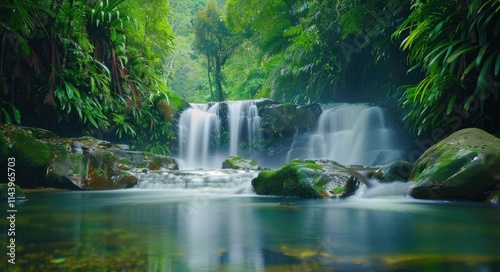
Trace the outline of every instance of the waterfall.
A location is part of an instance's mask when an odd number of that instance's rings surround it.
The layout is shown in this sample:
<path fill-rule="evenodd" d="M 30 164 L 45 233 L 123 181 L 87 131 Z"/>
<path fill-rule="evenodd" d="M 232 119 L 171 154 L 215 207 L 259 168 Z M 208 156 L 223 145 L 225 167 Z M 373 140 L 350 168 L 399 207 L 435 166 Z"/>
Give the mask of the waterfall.
<path fill-rule="evenodd" d="M 386 127 L 383 110 L 379 107 L 370 106 L 361 104 L 350 105 L 346 104 L 323 111 L 318 121 L 317 129 L 309 141 L 310 152 L 310 157 L 334 160 L 342 164 L 354 164 L 365 165 L 382 164 L 395 160 L 400 154 L 394 144 L 395 139 L 391 129 Z"/>
<path fill-rule="evenodd" d="M 180 169 L 220 169 L 224 159 L 230 156 L 240 156 L 246 159 L 251 159 L 265 167 L 277 167 L 295 158 L 308 159 L 326 159 L 333 160 L 345 165 L 355 164 L 362 165 L 378 165 L 385 164 L 402 157 L 402 152 L 398 147 L 397 138 L 394 131 L 386 123 L 383 108 L 361 104 L 331 104 L 322 106 L 323 111 L 318 119 L 312 132 L 305 132 L 297 130 L 291 146 L 284 146 L 284 151 L 275 152 L 276 147 L 272 146 L 265 150 L 261 147 L 262 139 L 261 118 L 255 101 L 229 101 L 202 105 L 197 104 L 181 113 L 179 121 L 179 156 L 178 161 Z M 273 147 L 275 151 L 269 152 Z M 266 152 L 267 156 L 261 156 Z"/>
<path fill-rule="evenodd" d="M 326 159 L 333 160 L 341 164 L 348 165 L 354 164 L 363 165 L 375 165 L 388 163 L 401 157 L 401 151 L 397 148 L 396 139 L 393 130 L 387 127 L 383 111 L 380 107 L 370 106 L 362 104 L 338 104 L 325 107 L 316 125 L 315 131 L 298 138 L 302 139 L 291 147 L 300 145 L 300 149 L 291 149 L 288 156 L 288 161 L 296 157 L 314 159 Z"/>
<path fill-rule="evenodd" d="M 243 139 L 248 146 L 250 151 L 252 150 L 255 141 L 260 139 L 261 135 L 260 130 L 260 125 L 261 119 L 258 114 L 257 106 L 255 105 L 255 101 L 234 101 L 229 103 L 229 116 L 228 114 L 229 122 L 230 140 L 229 155 L 234 156 L 240 154 L 239 149 L 239 145 Z"/>
<path fill-rule="evenodd" d="M 216 103 L 211 106 L 207 105 L 193 104 L 193 107 L 182 112 L 179 121 L 179 165 L 181 169 L 210 168 L 220 168 L 223 160 L 229 156 L 243 156 L 250 159 L 254 157 L 254 143 L 258 141 L 261 137 L 260 125 L 261 121 L 255 101 L 229 101 L 231 102 Z M 227 116 L 221 116 L 223 112 L 222 105 L 227 106 Z M 229 141 L 226 145 L 223 140 L 229 136 Z M 227 125 L 223 122 L 227 119 Z"/>
<path fill-rule="evenodd" d="M 221 121 L 218 115 L 219 108 L 219 104 L 215 104 L 211 106 L 207 105 L 193 104 L 193 108 L 188 109 L 181 114 L 179 122 L 179 141 L 180 163 L 182 168 L 192 169 L 201 167 L 220 168 L 220 164 L 215 166 L 214 160 L 210 158 L 211 151 L 217 148 L 219 138 L 221 129 Z"/>

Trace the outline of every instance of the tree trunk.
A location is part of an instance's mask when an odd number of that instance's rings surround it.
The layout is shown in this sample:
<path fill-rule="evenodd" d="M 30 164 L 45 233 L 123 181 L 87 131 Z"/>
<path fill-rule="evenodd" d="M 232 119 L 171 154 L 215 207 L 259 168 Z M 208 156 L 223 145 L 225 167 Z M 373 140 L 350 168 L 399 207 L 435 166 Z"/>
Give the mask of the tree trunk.
<path fill-rule="evenodd" d="M 224 95 L 222 87 L 222 73 L 221 68 L 222 70 L 220 58 L 217 54 L 215 57 L 215 81 L 218 99 L 218 101 L 224 101 Z"/>
<path fill-rule="evenodd" d="M 211 75 L 210 74 L 211 67 L 210 65 L 211 59 L 207 51 L 207 73 L 209 85 L 210 94 L 211 98 L 211 101 L 214 101 L 215 99 L 212 87 Z"/>

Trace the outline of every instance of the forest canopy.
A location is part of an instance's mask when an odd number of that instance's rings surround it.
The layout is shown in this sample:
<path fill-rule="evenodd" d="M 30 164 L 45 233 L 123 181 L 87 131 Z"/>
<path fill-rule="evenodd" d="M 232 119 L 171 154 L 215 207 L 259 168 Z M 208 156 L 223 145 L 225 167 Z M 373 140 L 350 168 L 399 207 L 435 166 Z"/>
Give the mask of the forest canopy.
<path fill-rule="evenodd" d="M 41 124 L 50 129 L 54 120 L 89 130 L 105 131 L 108 135 L 132 141 L 134 145 L 149 144 L 148 149 L 160 153 L 168 153 L 165 143 L 175 138 L 172 119 L 175 111 L 183 109 L 183 98 L 190 102 L 269 98 L 284 102 L 302 103 L 319 102 L 372 102 L 397 107 L 409 129 L 419 133 L 439 126 L 450 131 L 469 126 L 477 126 L 490 131 L 500 130 L 494 116 L 499 116 L 498 96 L 500 65 L 499 33 L 500 29 L 500 3 L 495 0 L 447 0 L 443 1 L 363 0 L 352 1 L 292 0 L 78 0 L 9 0 L 0 4 L 0 96 L 1 102 L 0 123 Z"/>

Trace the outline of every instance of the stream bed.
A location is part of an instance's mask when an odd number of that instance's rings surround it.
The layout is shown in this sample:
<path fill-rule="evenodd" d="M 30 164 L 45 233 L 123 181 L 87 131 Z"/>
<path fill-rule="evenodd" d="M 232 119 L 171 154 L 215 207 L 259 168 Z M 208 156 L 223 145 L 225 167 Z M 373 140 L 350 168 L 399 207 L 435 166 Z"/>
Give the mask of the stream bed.
<path fill-rule="evenodd" d="M 28 201 L 17 203 L 16 226 L 16 265 L 9 264 L 4 253 L 0 258 L 2 271 L 500 271 L 500 208 L 490 205 L 470 203 L 422 201 L 400 196 L 372 198 L 352 197 L 348 199 L 304 199 L 258 196 L 244 191 L 240 194 L 217 188 L 194 188 L 190 189 L 131 189 L 112 191 L 41 192 L 28 194 Z M 6 220 L 1 220 L 1 247 L 5 249 L 8 228 Z M 6 205 L 2 202 L 3 218 L 6 218 Z"/>

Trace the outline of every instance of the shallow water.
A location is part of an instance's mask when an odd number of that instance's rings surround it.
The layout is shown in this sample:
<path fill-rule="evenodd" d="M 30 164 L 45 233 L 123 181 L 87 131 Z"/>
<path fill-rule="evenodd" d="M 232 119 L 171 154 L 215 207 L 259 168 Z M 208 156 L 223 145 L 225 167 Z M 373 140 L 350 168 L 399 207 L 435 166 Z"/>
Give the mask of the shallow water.
<path fill-rule="evenodd" d="M 158 190 L 138 189 L 111 191 L 32 193 L 28 195 L 29 201 L 18 203 L 16 219 L 16 266 L 8 264 L 4 253 L 0 258 L 2 271 L 500 271 L 500 209 L 495 206 L 461 203 L 417 201 L 404 197 L 399 197 L 304 200 L 300 199 L 227 194 L 216 188 Z M 6 248 L 6 221 L 1 220 L 1 248 Z M 2 202 L 3 218 L 5 218 L 6 205 Z"/>

